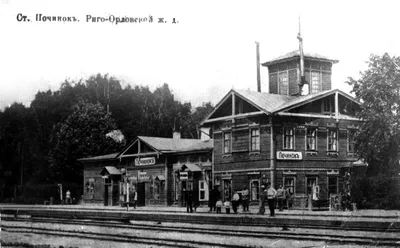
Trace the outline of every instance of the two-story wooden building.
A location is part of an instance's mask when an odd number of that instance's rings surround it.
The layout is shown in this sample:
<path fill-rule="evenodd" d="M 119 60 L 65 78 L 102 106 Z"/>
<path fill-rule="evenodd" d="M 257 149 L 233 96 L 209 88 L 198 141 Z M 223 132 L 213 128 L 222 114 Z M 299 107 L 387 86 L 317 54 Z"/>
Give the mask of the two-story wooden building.
<path fill-rule="evenodd" d="M 354 150 L 354 135 L 361 122 L 355 116 L 355 112 L 359 107 L 359 103 L 351 96 L 337 89 L 331 89 L 331 79 L 332 65 L 338 61 L 314 54 L 301 54 L 297 51 L 264 63 L 269 68 L 269 93 L 240 90 L 231 90 L 216 106 L 203 122 L 201 126 L 211 128 L 214 141 L 214 168 L 213 172 L 214 184 L 219 185 L 225 199 L 231 198 L 233 190 L 248 186 L 251 201 L 258 202 L 261 185 L 270 181 L 275 188 L 282 185 L 294 195 L 294 205 L 305 205 L 314 185 L 320 199 L 328 199 L 329 195 L 338 193 L 343 185 L 344 168 L 348 168 L 358 159 Z"/>
<path fill-rule="evenodd" d="M 127 200 L 131 201 L 127 196 L 127 191 L 131 196 L 134 189 L 138 194 L 137 205 L 164 205 L 183 204 L 182 192 L 190 186 L 195 192 L 200 204 L 208 202 L 208 191 L 211 181 L 212 159 L 213 140 L 181 139 L 179 134 L 175 134 L 174 138 L 167 138 L 140 136 L 133 142 L 119 153 L 80 159 L 84 166 L 84 194 L 83 199 L 85 203 L 99 203 L 104 202 L 105 205 L 117 205 Z"/>

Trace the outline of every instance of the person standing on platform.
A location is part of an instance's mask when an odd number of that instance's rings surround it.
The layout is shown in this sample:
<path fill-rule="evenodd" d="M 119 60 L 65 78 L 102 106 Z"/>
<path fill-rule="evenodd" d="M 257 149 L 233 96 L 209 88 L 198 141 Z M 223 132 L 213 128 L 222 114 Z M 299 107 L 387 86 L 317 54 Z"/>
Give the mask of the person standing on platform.
<path fill-rule="evenodd" d="M 71 200 L 71 194 L 69 190 L 67 190 L 65 200 L 66 200 L 66 204 L 71 204 L 72 203 Z"/>
<path fill-rule="evenodd" d="M 133 206 L 135 210 L 136 209 L 137 201 L 137 192 L 135 188 L 133 190 L 133 195 L 132 193 L 133 199 L 132 197 L 133 201 L 132 199 L 133 202 Z"/>
<path fill-rule="evenodd" d="M 233 195 L 232 198 L 232 205 L 233 211 L 236 215 L 237 213 L 239 202 L 239 198 L 240 200 L 238 192 L 235 190 Z"/>
<path fill-rule="evenodd" d="M 272 218 L 275 214 L 275 210 L 274 212 L 276 206 L 275 205 L 275 200 L 277 192 L 271 185 L 272 184 L 268 182 L 267 185 L 267 190 L 266 188 L 267 193 L 268 203 L 270 211 L 270 215 Z"/>
<path fill-rule="evenodd" d="M 267 196 L 267 192 L 264 185 L 263 186 L 262 184 L 261 189 L 259 200 L 260 198 L 259 207 L 259 213 L 260 215 L 264 215 L 265 211 L 265 203 Z"/>
<path fill-rule="evenodd" d="M 215 211 L 216 211 L 216 203 L 220 197 L 220 192 L 218 190 L 218 186 L 216 186 L 211 190 L 210 195 L 210 203 L 209 201 L 210 208 L 210 212 Z"/>
<path fill-rule="evenodd" d="M 243 212 L 249 212 L 249 191 L 247 187 L 248 186 L 244 186 L 243 190 L 242 191 L 242 200 Z"/>
<path fill-rule="evenodd" d="M 193 208 L 192 203 L 193 205 L 193 190 L 192 192 L 190 185 L 186 191 L 185 198 L 186 202 L 187 212 L 193 213 Z"/>
<path fill-rule="evenodd" d="M 278 188 L 276 196 L 277 198 L 279 211 L 283 211 L 283 205 L 285 197 L 285 190 L 284 190 L 282 185 L 279 185 L 279 188 Z"/>

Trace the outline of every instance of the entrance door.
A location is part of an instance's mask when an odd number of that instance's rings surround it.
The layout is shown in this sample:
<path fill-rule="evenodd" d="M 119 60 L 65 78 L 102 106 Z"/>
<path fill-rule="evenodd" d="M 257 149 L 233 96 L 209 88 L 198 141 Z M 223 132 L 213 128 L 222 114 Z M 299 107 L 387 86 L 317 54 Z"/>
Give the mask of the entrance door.
<path fill-rule="evenodd" d="M 137 201 L 137 205 L 140 206 L 145 206 L 145 184 L 143 181 L 142 183 L 138 183 L 137 186 L 137 195 L 138 193 Z"/>

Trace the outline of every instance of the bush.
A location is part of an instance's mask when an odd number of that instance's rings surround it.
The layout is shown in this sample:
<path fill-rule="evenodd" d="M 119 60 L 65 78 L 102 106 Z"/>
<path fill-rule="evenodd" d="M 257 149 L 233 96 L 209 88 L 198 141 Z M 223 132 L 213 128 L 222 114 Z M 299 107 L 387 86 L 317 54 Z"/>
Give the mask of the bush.
<path fill-rule="evenodd" d="M 357 204 L 358 208 L 371 209 L 400 209 L 400 178 L 397 176 L 387 176 L 382 174 L 378 174 L 377 176 L 361 178 L 353 181 L 351 187 L 351 194 L 353 202 Z"/>

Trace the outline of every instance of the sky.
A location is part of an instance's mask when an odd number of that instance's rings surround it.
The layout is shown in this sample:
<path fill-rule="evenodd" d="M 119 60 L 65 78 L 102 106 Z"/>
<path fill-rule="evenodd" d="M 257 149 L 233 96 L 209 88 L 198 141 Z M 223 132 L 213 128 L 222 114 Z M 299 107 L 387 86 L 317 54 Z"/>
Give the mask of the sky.
<path fill-rule="evenodd" d="M 260 42 L 260 59 L 262 63 L 298 49 L 299 15 L 301 20 L 304 53 L 317 53 L 340 61 L 333 66 L 333 87 L 350 94 L 351 88 L 345 82 L 348 77 L 359 78 L 360 72 L 367 69 L 367 62 L 370 55 L 388 53 L 392 56 L 400 56 L 399 1 L 258 1 L 155 1 L 88 1 L 0 0 L 0 110 L 14 102 L 21 102 L 28 106 L 38 91 L 57 90 L 65 79 L 78 80 L 99 73 L 111 75 L 121 80 L 122 85 L 146 85 L 153 89 L 167 82 L 178 100 L 197 106 L 208 101 L 216 104 L 231 88 L 257 90 L 256 71 L 256 41 Z M 153 22 L 128 23 L 94 22 L 87 16 L 109 18 L 110 16 L 119 17 L 146 18 L 153 17 Z M 35 21 L 37 13 L 47 16 L 73 17 L 80 22 Z M 261 67 L 262 92 L 268 92 L 268 68 Z M 158 23 L 159 18 L 164 18 L 165 23 Z M 23 21 L 23 15 L 31 21 Z"/>

